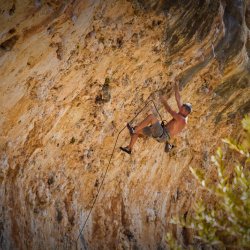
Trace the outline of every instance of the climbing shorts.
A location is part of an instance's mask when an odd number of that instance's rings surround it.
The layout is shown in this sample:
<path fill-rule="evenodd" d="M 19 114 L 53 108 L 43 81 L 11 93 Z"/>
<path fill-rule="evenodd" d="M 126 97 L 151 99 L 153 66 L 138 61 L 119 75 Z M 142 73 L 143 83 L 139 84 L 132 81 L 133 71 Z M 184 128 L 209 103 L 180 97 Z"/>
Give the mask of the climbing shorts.
<path fill-rule="evenodd" d="M 170 140 L 170 136 L 166 127 L 161 125 L 159 121 L 150 126 L 143 128 L 143 134 L 147 136 L 152 137 L 159 142 L 162 143 L 166 142 Z"/>

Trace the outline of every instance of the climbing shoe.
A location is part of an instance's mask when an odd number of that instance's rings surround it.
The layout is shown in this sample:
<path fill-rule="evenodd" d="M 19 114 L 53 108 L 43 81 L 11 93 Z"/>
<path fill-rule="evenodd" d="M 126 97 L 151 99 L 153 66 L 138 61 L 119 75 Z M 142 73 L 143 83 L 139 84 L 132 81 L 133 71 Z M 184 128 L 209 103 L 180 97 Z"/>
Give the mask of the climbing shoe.
<path fill-rule="evenodd" d="M 165 151 L 167 153 L 171 151 L 175 146 L 173 144 L 167 143 L 166 143 L 164 152 Z"/>
<path fill-rule="evenodd" d="M 127 122 L 127 127 L 129 131 L 130 135 L 136 134 L 135 133 L 135 128 L 133 127 L 128 123 Z"/>
<path fill-rule="evenodd" d="M 131 150 L 129 149 L 127 148 L 129 147 L 120 147 L 120 149 L 128 154 L 131 154 Z"/>

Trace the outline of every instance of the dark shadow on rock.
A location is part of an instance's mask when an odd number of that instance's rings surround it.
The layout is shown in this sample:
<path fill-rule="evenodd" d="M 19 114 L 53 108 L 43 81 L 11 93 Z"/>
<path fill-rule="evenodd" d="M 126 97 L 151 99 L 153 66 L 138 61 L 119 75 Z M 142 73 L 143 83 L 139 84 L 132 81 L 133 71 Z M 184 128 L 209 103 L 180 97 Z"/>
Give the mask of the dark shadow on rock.
<path fill-rule="evenodd" d="M 215 47 L 215 58 L 219 61 L 220 67 L 225 68 L 227 63 L 234 57 L 239 54 L 239 51 L 243 48 L 244 44 L 244 38 L 243 34 L 244 30 L 244 11 L 245 7 L 243 1 L 235 1 L 229 0 L 226 4 L 223 19 L 226 31 L 225 35 L 218 43 Z M 213 57 L 212 51 L 203 62 L 199 63 L 191 68 L 185 71 L 181 77 L 180 84 L 181 87 L 185 87 L 188 82 L 202 69 L 207 66 L 210 61 Z"/>
<path fill-rule="evenodd" d="M 171 1 L 168 1 L 169 5 L 166 9 L 174 8 L 174 12 L 178 17 L 176 22 L 167 28 L 166 35 L 166 40 L 168 48 L 168 52 L 170 57 L 179 51 L 187 49 L 192 46 L 191 39 L 194 38 L 199 41 L 204 40 L 211 30 L 212 24 L 216 15 L 218 14 L 220 5 L 218 0 L 212 1 L 202 1 L 193 0 L 189 1 L 176 1 L 175 4 Z"/>
<path fill-rule="evenodd" d="M 14 2 L 10 10 L 9 11 L 9 15 L 11 16 L 15 13 L 16 7 Z"/>
<path fill-rule="evenodd" d="M 111 100 L 110 85 L 109 87 L 110 80 L 111 79 L 107 78 L 106 77 L 105 82 L 102 87 L 101 93 L 100 94 L 96 96 L 95 101 L 96 104 L 103 104 L 109 102 Z"/>
<path fill-rule="evenodd" d="M 229 99 L 229 97 L 239 89 L 245 89 L 250 88 L 250 74 L 247 72 L 241 72 L 241 73 L 234 75 L 224 82 L 216 87 L 214 90 L 215 94 L 220 97 L 221 97 L 225 100 Z"/>
<path fill-rule="evenodd" d="M 211 111 L 215 110 L 219 106 L 223 107 L 220 112 L 217 113 L 214 119 L 215 124 L 219 123 L 223 120 L 227 120 L 228 123 L 233 123 L 235 118 L 237 117 L 242 119 L 245 114 L 249 114 L 250 110 L 250 101 L 246 102 L 244 98 L 241 98 L 243 92 L 250 89 L 250 73 L 246 70 L 234 75 L 218 86 L 214 91 L 216 95 L 213 102 L 210 107 Z M 231 110 L 231 109 L 237 101 L 237 109 Z"/>
<path fill-rule="evenodd" d="M 1 42 L 0 48 L 5 51 L 9 51 L 13 48 L 17 41 L 19 37 L 16 35 L 13 36 L 7 40 L 2 43 Z"/>
<path fill-rule="evenodd" d="M 244 11 L 245 9 L 245 5 L 244 1 L 239 1 L 227 0 L 226 3 L 223 19 L 225 27 L 225 35 L 218 43 L 215 48 L 216 59 L 218 60 L 220 64 L 227 64 L 234 56 L 238 55 L 239 51 L 243 48 L 244 44 L 244 38 L 243 34 L 244 30 L 244 21 L 245 15 Z"/>
<path fill-rule="evenodd" d="M 180 76 L 180 87 L 181 89 L 185 87 L 190 80 L 201 70 L 206 67 L 213 57 L 212 51 L 203 62 L 201 62 L 187 70 Z"/>

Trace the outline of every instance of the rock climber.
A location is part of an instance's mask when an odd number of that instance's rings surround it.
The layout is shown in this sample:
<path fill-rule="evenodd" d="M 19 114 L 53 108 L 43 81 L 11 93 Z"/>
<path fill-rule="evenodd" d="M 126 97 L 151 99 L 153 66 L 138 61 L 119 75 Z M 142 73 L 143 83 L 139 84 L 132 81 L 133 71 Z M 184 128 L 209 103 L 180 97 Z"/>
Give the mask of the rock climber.
<path fill-rule="evenodd" d="M 157 141 L 161 143 L 166 143 L 165 152 L 169 152 L 173 146 L 169 143 L 171 139 L 181 132 L 187 124 L 187 116 L 191 113 L 192 109 L 192 105 L 190 103 L 186 103 L 182 104 L 182 103 L 179 91 L 179 84 L 177 81 L 175 84 L 175 97 L 179 111 L 178 113 L 171 108 L 167 102 L 166 98 L 162 95 L 160 96 L 160 100 L 168 113 L 174 118 L 165 124 L 160 122 L 155 115 L 151 114 L 149 115 L 141 122 L 134 127 L 132 127 L 128 122 L 127 127 L 130 133 L 131 139 L 129 145 L 125 147 L 120 147 L 121 150 L 129 154 L 131 154 L 133 147 L 139 136 L 146 136 L 154 138 Z"/>

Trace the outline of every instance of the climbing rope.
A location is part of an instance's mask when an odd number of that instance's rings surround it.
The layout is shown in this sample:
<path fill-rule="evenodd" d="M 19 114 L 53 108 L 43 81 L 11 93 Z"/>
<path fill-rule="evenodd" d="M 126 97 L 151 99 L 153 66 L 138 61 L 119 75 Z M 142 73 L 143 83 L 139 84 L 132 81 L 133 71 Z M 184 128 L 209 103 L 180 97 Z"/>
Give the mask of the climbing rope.
<path fill-rule="evenodd" d="M 76 245 L 76 250 L 77 248 L 77 243 L 86 225 L 89 218 L 94 207 L 100 192 L 105 179 L 110 165 L 111 161 L 113 157 L 114 153 L 117 143 L 119 137 L 122 132 L 127 126 L 126 124 L 119 132 L 116 138 L 112 152 L 110 156 L 108 164 L 105 170 L 104 175 L 102 179 L 101 183 L 99 187 L 96 195 L 94 199 L 93 200 L 90 210 L 85 220 L 77 238 L 75 241 Z M 147 102 L 133 118 L 129 123 L 132 123 L 137 117 L 148 105 L 148 104 L 152 102 L 154 106 L 154 107 L 158 114 L 162 122 L 162 117 L 159 112 L 153 100 L 151 100 Z"/>

